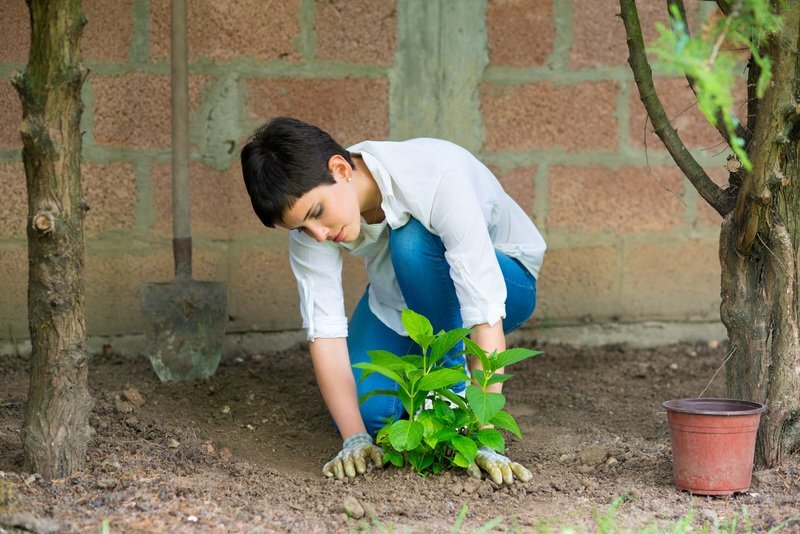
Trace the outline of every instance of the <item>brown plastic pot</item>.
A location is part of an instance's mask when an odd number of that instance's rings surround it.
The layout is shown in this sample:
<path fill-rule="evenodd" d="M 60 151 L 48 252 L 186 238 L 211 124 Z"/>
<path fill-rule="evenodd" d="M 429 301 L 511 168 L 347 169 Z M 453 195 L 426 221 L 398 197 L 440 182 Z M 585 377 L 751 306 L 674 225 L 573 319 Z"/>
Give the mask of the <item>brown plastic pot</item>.
<path fill-rule="evenodd" d="M 728 495 L 749 490 L 751 481 L 756 437 L 761 414 L 767 408 L 762 404 L 749 401 L 718 398 L 689 398 L 665 401 L 662 405 L 667 411 L 673 454 L 673 479 L 676 487 L 694 494 L 711 495 Z"/>

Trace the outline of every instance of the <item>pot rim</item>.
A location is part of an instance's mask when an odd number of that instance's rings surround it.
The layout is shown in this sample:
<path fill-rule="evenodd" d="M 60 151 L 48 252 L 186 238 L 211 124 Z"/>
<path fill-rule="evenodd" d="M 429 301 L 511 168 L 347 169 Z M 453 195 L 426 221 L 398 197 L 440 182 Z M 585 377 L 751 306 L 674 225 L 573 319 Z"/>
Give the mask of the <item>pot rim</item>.
<path fill-rule="evenodd" d="M 726 416 L 749 415 L 761 413 L 766 410 L 766 406 L 758 402 L 725 398 L 684 398 L 668 400 L 662 403 L 662 407 L 668 411 L 692 414 L 705 415 L 719 415 Z"/>

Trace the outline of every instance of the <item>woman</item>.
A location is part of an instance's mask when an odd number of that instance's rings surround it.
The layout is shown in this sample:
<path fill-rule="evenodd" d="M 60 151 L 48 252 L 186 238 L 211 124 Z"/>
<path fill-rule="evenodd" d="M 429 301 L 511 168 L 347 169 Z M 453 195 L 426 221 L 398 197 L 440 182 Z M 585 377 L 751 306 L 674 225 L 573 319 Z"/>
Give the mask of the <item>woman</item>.
<path fill-rule="evenodd" d="M 467 151 L 447 141 L 423 138 L 400 142 L 364 141 L 345 150 L 324 131 L 298 120 L 282 116 L 259 128 L 240 154 L 244 178 L 254 210 L 265 226 L 289 228 L 290 262 L 298 283 L 303 324 L 307 332 L 315 375 L 324 400 L 344 441 L 342 451 L 322 469 L 325 476 L 352 477 L 365 472 L 367 458 L 381 466 L 380 449 L 373 445 L 373 436 L 388 420 L 405 415 L 395 396 L 375 395 L 359 406 L 358 397 L 369 391 L 397 388 L 395 383 L 376 373 L 360 381 L 360 371 L 351 369 L 353 363 L 369 361 L 367 351 L 381 349 L 401 355 L 420 351 L 405 333 L 400 317 L 404 307 L 428 317 L 436 331 L 471 326 L 471 339 L 487 351 L 506 349 L 505 334 L 529 320 L 536 301 L 536 281 L 545 249 L 544 240 L 525 212 L 506 194 L 493 174 Z M 343 251 L 365 257 L 369 284 L 349 323 L 345 315 L 341 276 Z M 489 449 L 481 448 L 475 462 L 498 483 L 530 479 L 530 471 Z M 456 346 L 446 360 L 448 366 L 466 363 Z M 480 477 L 480 470 L 473 465 L 469 472 Z M 470 361 L 470 369 L 480 368 L 477 361 Z M 494 384 L 491 390 L 499 392 L 503 384 Z M 453 389 L 463 392 L 463 383 Z"/>

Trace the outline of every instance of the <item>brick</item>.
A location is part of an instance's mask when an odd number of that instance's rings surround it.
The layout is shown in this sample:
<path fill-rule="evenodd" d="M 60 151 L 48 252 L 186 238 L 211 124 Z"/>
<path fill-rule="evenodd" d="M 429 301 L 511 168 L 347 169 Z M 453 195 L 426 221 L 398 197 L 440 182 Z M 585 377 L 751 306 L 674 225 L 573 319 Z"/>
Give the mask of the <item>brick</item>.
<path fill-rule="evenodd" d="M 141 312 L 141 287 L 142 283 L 169 282 L 174 279 L 174 267 L 171 247 L 165 247 L 160 250 L 113 254 L 108 252 L 96 252 L 89 248 L 86 257 L 86 304 L 87 324 L 90 335 L 129 334 L 142 333 L 144 324 Z M 195 247 L 193 254 L 193 277 L 198 280 L 224 280 L 225 268 L 224 256 Z"/>
<path fill-rule="evenodd" d="M 569 152 L 592 150 L 611 150 L 617 148 L 617 136 L 616 101 L 619 88 L 617 82 L 605 81 L 601 82 L 588 82 L 566 86 L 545 82 L 513 86 L 484 85 L 482 89 L 482 106 L 486 136 L 485 148 L 491 151 L 515 150 L 520 151 L 538 148 L 552 148 L 559 147 Z"/>
<path fill-rule="evenodd" d="M 0 62 L 19 63 L 27 63 L 30 44 L 30 34 L 29 13 L 25 2 L 19 1 L 5 1 L 0 3 L 0 21 L 2 21 L 2 43 L 0 47 Z"/>
<path fill-rule="evenodd" d="M 135 219 L 135 210 L 137 202 L 136 193 L 136 173 L 134 167 L 127 163 L 101 164 L 83 162 L 82 167 L 82 185 L 83 193 L 90 207 L 85 220 L 84 230 L 87 236 L 94 236 L 111 231 L 129 230 L 134 227 Z"/>
<path fill-rule="evenodd" d="M 157 76 L 141 73 L 131 73 L 118 76 L 95 76 L 90 79 L 94 90 L 94 128 L 95 144 L 131 148 L 149 149 L 168 148 L 171 143 L 170 81 L 168 76 Z M 205 82 L 205 77 L 189 76 L 190 111 L 196 109 L 200 102 L 202 86 Z"/>
<path fill-rule="evenodd" d="M 270 331 L 302 328 L 302 317 L 300 311 L 297 284 L 289 263 L 288 250 L 251 250 L 243 252 L 236 263 L 236 268 L 231 277 L 231 296 L 232 302 L 229 310 L 234 319 L 231 328 L 239 331 L 256 330 L 265 330 Z M 349 318 L 366 289 L 367 280 L 364 265 L 364 259 L 351 256 L 345 252 L 342 278 L 346 313 Z M 280 232 L 286 238 L 285 230 L 269 230 L 273 232 Z"/>
<path fill-rule="evenodd" d="M 681 220 L 683 206 L 680 198 L 683 192 L 683 176 L 676 167 L 627 168 L 612 170 L 597 166 L 585 167 L 567 167 L 559 166 L 551 169 L 549 182 L 550 190 L 549 214 L 547 218 L 547 227 L 550 231 L 561 228 L 578 231 L 622 233 L 626 234 L 645 231 L 668 231 L 677 227 Z"/>
<path fill-rule="evenodd" d="M 297 61 L 300 57 L 292 43 L 301 36 L 297 12 L 302 0 L 195 0 L 188 5 L 188 44 L 189 58 L 193 60 L 201 57 L 225 61 L 248 55 L 260 62 L 279 60 Z M 151 30 L 152 58 L 159 60 L 168 60 L 170 47 L 170 4 L 168 0 L 153 0 L 151 4 L 150 23 Z"/>
<path fill-rule="evenodd" d="M 19 127 L 22 120 L 22 105 L 18 93 L 9 80 L 0 80 L 0 150 L 14 150 L 22 148 L 22 141 L 20 135 Z"/>
<path fill-rule="evenodd" d="M 191 205 L 190 209 L 192 234 L 199 237 L 228 238 L 238 234 L 252 233 L 260 230 L 262 226 L 251 206 L 242 177 L 240 165 L 234 165 L 224 172 L 217 171 L 206 166 L 199 162 L 192 162 L 189 168 Z M 171 165 L 158 165 L 152 171 L 152 188 L 156 214 L 155 233 L 162 236 L 171 236 L 172 230 Z"/>
<path fill-rule="evenodd" d="M 385 139 L 388 135 L 388 82 L 384 79 L 349 78 L 330 80 L 287 79 L 283 78 L 274 80 L 251 80 L 247 83 L 250 115 L 255 119 L 264 121 L 277 116 L 292 116 L 313 124 L 330 133 L 343 147 L 365 139 Z"/>
<path fill-rule="evenodd" d="M 3 338 L 7 338 L 11 334 L 18 341 L 29 337 L 27 309 L 28 263 L 26 246 L 22 245 L 17 248 L 0 250 L 0 294 L 2 298 L 0 308 L 0 323 L 3 327 Z"/>
<path fill-rule="evenodd" d="M 553 50 L 555 31 L 553 20 L 553 0 L 541 0 L 534 2 L 527 0 L 496 0 L 489 3 L 487 18 L 487 26 L 489 50 L 489 60 L 491 65 L 521 68 L 545 65 L 548 56 Z"/>
<path fill-rule="evenodd" d="M 722 222 L 722 216 L 714 209 L 697 193 L 697 201 L 696 226 L 703 228 L 710 228 L 719 229 Z M 706 172 L 716 184 L 723 188 L 727 188 L 729 173 L 722 165 L 705 168 Z"/>
<path fill-rule="evenodd" d="M 235 264 L 231 279 L 229 314 L 233 317 L 232 328 L 239 331 L 256 330 L 264 330 L 271 331 L 301 328 L 302 322 L 299 305 L 299 297 L 296 283 L 289 264 L 287 251 L 279 251 L 252 250 L 242 252 Z"/>
<path fill-rule="evenodd" d="M 592 0 L 574 0 L 573 11 L 573 39 L 570 54 L 570 63 L 572 68 L 594 67 L 608 65 L 612 66 L 627 63 L 628 51 L 624 26 L 619 14 L 620 10 L 618 2 L 611 2 Z M 649 46 L 659 35 L 655 27 L 656 22 L 668 24 L 666 2 L 645 1 L 637 4 L 645 45 Z M 686 0 L 685 5 L 689 16 L 690 28 L 694 28 L 695 14 L 699 0 Z"/>
<path fill-rule="evenodd" d="M 0 164 L 0 184 L 2 184 L 3 194 L 0 201 L 0 237 L 25 237 L 27 220 L 28 208 L 25 171 L 22 162 Z"/>
<path fill-rule="evenodd" d="M 691 148 L 704 148 L 712 154 L 723 152 L 726 146 L 717 130 L 708 121 L 696 106 L 696 99 L 685 78 L 655 78 L 653 84 L 672 125 L 685 145 Z M 648 150 L 665 150 L 664 145 L 655 133 L 652 123 L 647 117 L 635 83 L 631 82 L 631 110 L 630 131 L 631 143 L 634 147 L 642 148 L 646 146 Z M 743 103 L 746 99 L 744 87 L 736 87 L 737 101 Z M 742 105 L 738 103 L 736 107 L 743 119 L 746 113 Z"/>
<path fill-rule="evenodd" d="M 81 44 L 82 51 L 86 59 L 98 61 L 122 61 L 127 59 L 127 54 L 131 45 L 133 30 L 133 21 L 132 16 L 133 0 L 118 0 L 111 2 L 104 0 L 87 0 L 83 2 L 83 10 L 88 22 L 85 28 Z"/>
<path fill-rule="evenodd" d="M 392 65 L 396 44 L 396 12 L 394 2 L 387 0 L 334 0 L 323 2 L 316 2 L 314 23 L 317 39 L 316 58 L 327 60 L 387 66 Z"/>
<path fill-rule="evenodd" d="M 537 281 L 537 307 L 535 315 L 540 319 L 560 320 L 559 319 L 607 318 L 619 313 L 619 253 L 609 246 L 589 246 L 591 247 L 552 248 L 547 251 L 544 262 Z"/>
<path fill-rule="evenodd" d="M 520 167 L 505 173 L 499 173 L 492 169 L 504 189 L 526 213 L 533 214 L 534 198 L 534 188 L 533 183 L 536 172 L 536 167 Z"/>
<path fill-rule="evenodd" d="M 689 240 L 685 242 L 668 245 L 656 244 L 640 244 L 632 246 L 624 261 L 623 270 L 622 307 L 626 315 L 644 319 L 699 320 L 719 320 L 720 290 L 720 265 L 718 257 L 718 242 L 712 241 Z"/>

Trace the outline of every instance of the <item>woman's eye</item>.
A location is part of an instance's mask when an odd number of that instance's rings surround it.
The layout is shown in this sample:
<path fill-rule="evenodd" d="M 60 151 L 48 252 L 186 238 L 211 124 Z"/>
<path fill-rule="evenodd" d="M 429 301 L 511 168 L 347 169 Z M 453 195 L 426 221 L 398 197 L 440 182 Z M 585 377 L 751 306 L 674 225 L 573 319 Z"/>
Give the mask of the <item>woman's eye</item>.
<path fill-rule="evenodd" d="M 315 215 L 315 219 L 316 217 L 317 219 L 321 217 L 323 213 L 323 209 L 322 206 L 320 206 L 317 211 Z"/>

